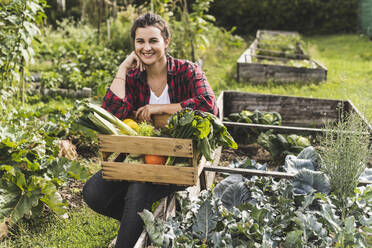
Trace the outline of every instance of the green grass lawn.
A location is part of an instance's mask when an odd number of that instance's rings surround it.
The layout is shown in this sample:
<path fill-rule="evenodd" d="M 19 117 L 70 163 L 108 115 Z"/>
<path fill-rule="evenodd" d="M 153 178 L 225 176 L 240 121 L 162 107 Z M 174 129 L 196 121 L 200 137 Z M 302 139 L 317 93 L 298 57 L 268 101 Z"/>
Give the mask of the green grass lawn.
<path fill-rule="evenodd" d="M 10 239 L 0 242 L 0 248 L 50 248 L 54 247 L 63 248 L 96 248 L 107 247 L 113 238 L 116 236 L 119 226 L 116 220 L 97 214 L 84 205 L 83 207 L 70 212 L 68 219 L 63 219 L 53 215 L 43 218 L 40 223 L 35 223 L 24 221 L 19 224 L 17 228 L 17 234 Z"/>
<path fill-rule="evenodd" d="M 216 94 L 218 94 L 223 90 L 238 90 L 250 92 L 312 97 L 317 98 L 340 99 L 350 99 L 362 113 L 366 115 L 370 122 L 372 122 L 372 92 L 371 88 L 372 84 L 372 43 L 367 37 L 355 34 L 348 35 L 334 35 L 310 37 L 303 38 L 307 44 L 307 48 L 312 58 L 319 62 L 328 68 L 327 81 L 319 83 L 301 83 L 281 84 L 271 83 L 264 85 L 253 85 L 248 82 L 237 82 L 235 78 L 236 76 L 236 62 L 239 57 L 246 47 L 231 49 L 224 54 L 218 54 L 218 57 L 208 56 L 205 62 L 206 75 Z"/>

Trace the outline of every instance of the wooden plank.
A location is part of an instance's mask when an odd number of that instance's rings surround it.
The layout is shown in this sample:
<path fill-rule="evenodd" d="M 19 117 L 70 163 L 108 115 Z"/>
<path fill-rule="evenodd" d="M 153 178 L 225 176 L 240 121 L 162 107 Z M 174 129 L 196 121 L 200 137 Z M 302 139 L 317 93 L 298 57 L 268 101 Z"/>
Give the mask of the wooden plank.
<path fill-rule="evenodd" d="M 345 103 L 345 108 L 347 108 L 349 113 L 352 112 L 356 113 L 366 124 L 368 129 L 371 134 L 372 134 L 372 127 L 371 125 L 365 117 L 365 116 L 361 114 L 361 113 L 350 100 L 347 100 Z"/>
<path fill-rule="evenodd" d="M 292 134 L 308 134 L 315 135 L 319 134 L 324 133 L 324 129 L 314 128 L 299 127 L 285 126 L 268 125 L 256 124 L 243 123 L 233 122 L 228 122 L 224 121 L 223 124 L 226 126 L 240 127 L 251 128 L 256 128 L 262 130 L 266 130 L 273 129 L 275 133 Z"/>
<path fill-rule="evenodd" d="M 220 173 L 237 174 L 253 176 L 268 176 L 278 178 L 293 179 L 293 178 L 296 174 L 287 173 L 283 172 L 269 171 L 265 171 L 253 169 L 232 168 L 216 166 L 205 166 L 204 169 L 206 171 L 212 171 Z M 359 180 L 359 185 L 365 185 L 372 184 L 372 181 L 364 180 Z"/>
<path fill-rule="evenodd" d="M 238 63 L 239 71 L 239 78 L 248 80 L 253 83 L 264 83 L 270 80 L 277 82 L 286 83 L 299 82 L 297 81 L 306 82 L 320 82 L 326 80 L 326 71 L 322 68 L 308 68 L 298 67 L 283 65 L 276 65 L 257 63 Z M 249 58 L 246 60 L 250 60 Z"/>
<path fill-rule="evenodd" d="M 262 111 L 275 111 L 280 113 L 283 120 L 282 125 L 298 125 L 298 123 L 309 123 L 305 126 L 312 127 L 322 125 L 323 120 L 328 120 L 333 121 L 339 119 L 339 114 L 344 102 L 345 101 L 328 99 L 312 98 L 298 97 L 278 95 L 249 93 L 247 92 L 224 91 L 223 108 L 224 111 L 223 115 L 227 116 L 231 113 L 236 113 L 245 110 L 255 111 L 256 109 Z"/>
<path fill-rule="evenodd" d="M 289 179 L 293 178 L 294 174 L 285 173 L 285 172 L 265 171 L 253 169 L 232 168 L 227 167 L 215 166 L 205 166 L 204 169 L 206 171 L 212 171 L 220 173 L 238 174 L 245 175 L 265 176 L 270 176 L 278 178 L 285 178 Z"/>
<path fill-rule="evenodd" d="M 196 182 L 194 178 L 195 170 L 193 167 L 181 167 L 160 165 L 144 164 L 131 164 L 119 162 L 107 162 L 101 161 L 102 169 L 102 176 L 104 179 L 115 180 L 140 181 L 141 182 L 168 183 L 173 184 L 190 186 L 191 185 L 195 185 Z"/>
<path fill-rule="evenodd" d="M 200 190 L 209 189 L 214 182 L 215 176 L 216 173 L 211 171 L 205 171 L 203 167 L 203 171 L 200 174 L 199 178 L 200 182 Z M 222 147 L 221 146 L 217 148 L 214 153 L 214 159 L 211 163 L 209 160 L 206 164 L 206 166 L 218 166 L 220 159 L 222 151 Z"/>
<path fill-rule="evenodd" d="M 98 149 L 102 152 L 118 152 L 122 153 L 145 154 L 162 155 L 167 156 L 188 157 L 193 158 L 193 148 L 191 139 L 177 139 L 173 138 L 153 137 L 134 136 L 112 135 L 98 135 L 100 148 Z"/>

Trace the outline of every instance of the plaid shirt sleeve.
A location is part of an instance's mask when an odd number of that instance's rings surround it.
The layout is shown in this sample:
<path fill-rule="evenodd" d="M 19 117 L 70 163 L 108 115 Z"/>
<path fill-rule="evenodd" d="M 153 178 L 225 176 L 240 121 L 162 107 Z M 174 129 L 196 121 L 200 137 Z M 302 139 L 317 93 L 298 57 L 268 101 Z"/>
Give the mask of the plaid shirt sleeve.
<path fill-rule="evenodd" d="M 204 74 L 200 68 L 196 64 L 189 63 L 185 69 L 185 81 L 188 82 L 187 90 L 192 97 L 181 102 L 180 103 L 182 108 L 188 107 L 195 110 L 197 109 L 205 112 L 209 112 L 215 115 L 219 114 L 216 102 L 215 96 Z"/>
<path fill-rule="evenodd" d="M 112 92 L 110 88 L 107 90 L 106 95 L 105 95 L 103 100 L 102 107 L 103 108 L 110 112 L 120 119 L 125 119 L 135 108 L 135 101 L 134 97 L 136 93 L 134 92 L 133 81 L 133 77 L 131 73 L 127 73 L 126 79 L 126 95 L 124 99 L 120 98 Z"/>
<path fill-rule="evenodd" d="M 122 119 L 120 120 L 125 119 L 128 114 L 133 110 L 133 105 L 130 100 L 127 93 L 126 98 L 122 99 L 120 98 L 112 92 L 110 88 L 109 88 L 106 93 L 103 100 L 102 107 L 103 108 L 108 111 L 115 115 L 117 118 Z"/>

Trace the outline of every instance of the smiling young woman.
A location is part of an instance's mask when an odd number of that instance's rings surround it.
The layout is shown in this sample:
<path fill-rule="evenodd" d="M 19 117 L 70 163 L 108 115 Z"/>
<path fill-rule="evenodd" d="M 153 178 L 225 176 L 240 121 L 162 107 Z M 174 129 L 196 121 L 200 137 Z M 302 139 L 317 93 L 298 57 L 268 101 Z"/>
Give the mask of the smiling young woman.
<path fill-rule="evenodd" d="M 168 24 L 158 15 L 152 13 L 148 13 L 137 18 L 134 23 L 131 30 L 131 37 L 135 48 L 120 65 L 111 85 L 103 100 L 103 107 L 121 119 L 136 110 L 136 117 L 143 120 L 151 121 L 151 115 L 164 113 L 173 114 L 185 107 L 196 109 L 216 114 L 218 111 L 214 94 L 202 70 L 195 64 L 189 61 L 174 58 L 168 54 L 168 46 L 171 40 Z M 145 209 L 151 209 L 152 203 L 178 190 L 184 189 L 184 187 L 173 185 L 159 185 L 155 184 L 121 181 L 107 181 L 103 179 L 100 171 L 90 178 L 84 186 L 83 195 L 85 201 L 92 209 L 101 214 L 115 218 L 121 222 L 115 247 L 133 247 L 143 228 L 143 223 L 138 213 Z"/>

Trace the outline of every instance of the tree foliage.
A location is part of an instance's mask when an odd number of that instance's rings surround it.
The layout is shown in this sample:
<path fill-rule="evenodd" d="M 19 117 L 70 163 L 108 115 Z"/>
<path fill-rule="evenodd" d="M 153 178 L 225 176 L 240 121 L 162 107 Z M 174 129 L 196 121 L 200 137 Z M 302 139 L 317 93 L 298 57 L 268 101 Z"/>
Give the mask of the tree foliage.
<path fill-rule="evenodd" d="M 31 45 L 34 37 L 40 34 L 40 30 L 36 25 L 41 22 L 44 17 L 43 8 L 46 4 L 46 0 L 11 0 L 0 3 L 0 69 L 2 85 L 14 86 L 14 82 L 19 82 L 20 80 L 26 63 L 32 62 L 34 51 Z"/>

